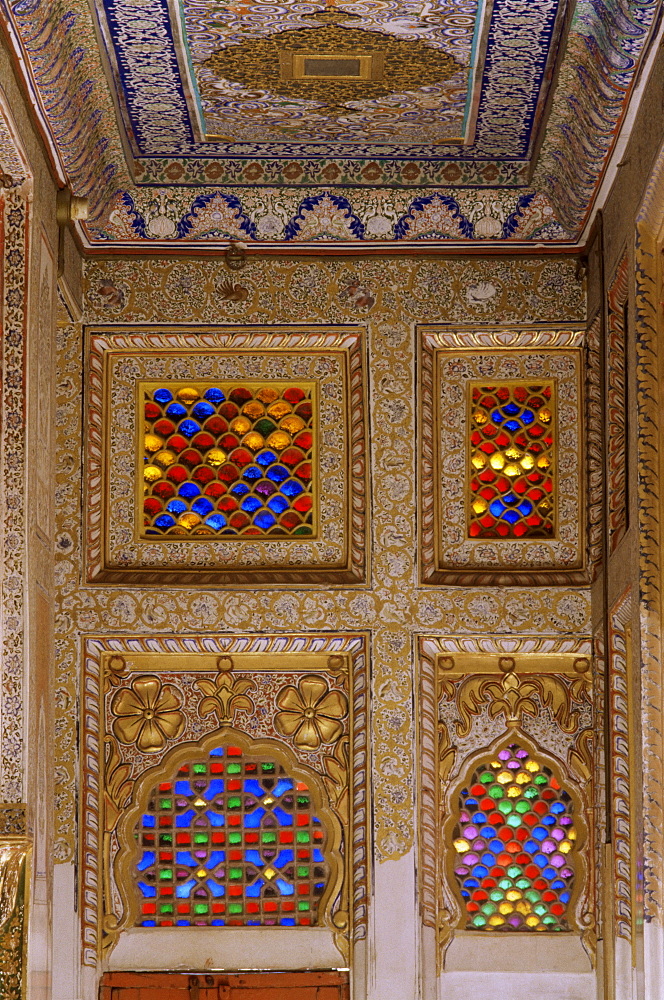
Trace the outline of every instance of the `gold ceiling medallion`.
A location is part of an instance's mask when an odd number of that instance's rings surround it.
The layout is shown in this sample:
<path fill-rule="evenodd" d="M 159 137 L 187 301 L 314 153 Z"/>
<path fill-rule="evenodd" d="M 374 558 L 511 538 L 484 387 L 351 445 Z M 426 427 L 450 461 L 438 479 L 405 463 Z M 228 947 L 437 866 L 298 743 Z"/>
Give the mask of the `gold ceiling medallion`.
<path fill-rule="evenodd" d="M 348 102 L 372 100 L 438 84 L 451 78 L 461 67 L 451 56 L 420 39 L 403 38 L 390 34 L 337 24 L 339 20 L 350 21 L 354 16 L 343 12 L 313 14 L 322 26 L 282 31 L 266 38 L 252 39 L 217 51 L 204 63 L 217 77 L 240 83 L 247 90 L 268 92 L 293 100 L 315 101 L 325 107 L 327 112 L 338 116 L 349 113 Z"/>

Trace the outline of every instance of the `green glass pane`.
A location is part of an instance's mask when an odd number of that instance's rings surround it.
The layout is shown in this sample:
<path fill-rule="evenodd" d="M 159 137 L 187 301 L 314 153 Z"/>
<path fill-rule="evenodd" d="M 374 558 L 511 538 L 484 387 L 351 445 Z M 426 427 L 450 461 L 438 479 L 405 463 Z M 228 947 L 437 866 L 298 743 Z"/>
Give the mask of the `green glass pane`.
<path fill-rule="evenodd" d="M 506 824 L 514 828 L 521 826 L 522 821 L 521 817 L 517 814 L 511 814 L 506 819 Z"/>
<path fill-rule="evenodd" d="M 520 878 L 516 880 L 516 887 L 523 890 L 529 888 L 531 884 L 530 880 L 526 878 Z"/>
<path fill-rule="evenodd" d="M 534 779 L 534 783 L 540 786 L 545 785 L 549 782 L 546 776 L 542 774 L 537 774 Z"/>
<path fill-rule="evenodd" d="M 241 808 L 241 798 L 234 796 L 229 798 L 227 803 L 229 809 L 237 809 Z"/>
<path fill-rule="evenodd" d="M 530 808 L 529 802 L 521 800 L 517 802 L 516 807 L 516 811 L 521 814 L 528 812 Z"/>
<path fill-rule="evenodd" d="M 479 779 L 482 784 L 491 784 L 495 778 L 491 772 L 484 772 Z"/>
<path fill-rule="evenodd" d="M 269 831 L 263 831 L 261 837 L 263 843 L 272 843 L 276 842 L 277 838 L 276 833 Z"/>
<path fill-rule="evenodd" d="M 541 897 L 539 892 L 533 889 L 529 889 L 524 895 L 526 900 L 527 900 L 531 903 L 535 903 L 539 901 Z"/>
<path fill-rule="evenodd" d="M 510 878 L 514 879 L 518 877 L 523 874 L 521 867 L 516 865 L 510 865 L 507 869 L 507 873 L 510 877 Z"/>
<path fill-rule="evenodd" d="M 481 909 L 483 913 L 489 916 L 496 912 L 497 907 L 491 902 L 487 902 L 482 905 Z"/>
<path fill-rule="evenodd" d="M 487 922 L 486 918 L 482 914 L 477 914 L 473 919 L 473 925 L 480 927 L 485 926 Z"/>
<path fill-rule="evenodd" d="M 539 793 L 537 789 L 531 787 L 525 790 L 523 794 L 526 798 L 530 799 L 530 800 L 538 798 Z"/>
<path fill-rule="evenodd" d="M 262 773 L 271 773 L 274 771 L 275 767 L 274 763 L 270 762 L 263 762 L 261 765 Z"/>
<path fill-rule="evenodd" d="M 309 867 L 297 867 L 297 876 L 300 878 L 309 878 Z"/>
<path fill-rule="evenodd" d="M 552 915 L 547 915 L 542 918 L 542 923 L 548 925 L 557 923 L 556 917 Z"/>
<path fill-rule="evenodd" d="M 165 914 L 173 913 L 173 906 L 170 904 L 160 904 L 160 913 Z"/>
<path fill-rule="evenodd" d="M 173 875 L 172 869 L 162 869 L 159 874 L 159 878 L 162 880 L 171 880 Z"/>
<path fill-rule="evenodd" d="M 298 805 L 305 807 L 309 806 L 310 802 L 309 798 L 305 796 L 298 796 L 297 801 Z"/>
<path fill-rule="evenodd" d="M 504 892 L 499 889 L 493 889 L 489 894 L 490 900 L 494 902 L 498 902 L 504 899 Z"/>
<path fill-rule="evenodd" d="M 172 834 L 160 834 L 160 845 L 168 845 L 172 844 Z"/>
<path fill-rule="evenodd" d="M 498 880 L 498 885 L 501 889 L 506 890 L 512 888 L 513 884 L 512 879 L 508 878 L 502 878 Z"/>
<path fill-rule="evenodd" d="M 234 914 L 241 914 L 243 909 L 242 904 L 235 903 L 231 903 L 229 907 L 229 913 Z"/>
<path fill-rule="evenodd" d="M 503 791 L 501 787 L 496 785 L 488 790 L 488 795 L 492 798 L 496 800 L 502 799 L 504 795 Z"/>
<path fill-rule="evenodd" d="M 161 799 L 160 802 L 160 808 L 165 810 L 173 808 L 172 807 L 172 803 L 170 799 Z"/>
<path fill-rule="evenodd" d="M 304 901 L 299 901 L 298 904 L 298 910 L 303 911 L 307 911 L 311 908 L 310 907 L 309 903 Z"/>
<path fill-rule="evenodd" d="M 498 810 L 505 815 L 506 815 L 512 812 L 512 804 L 509 800 L 505 800 L 498 803 Z"/>
<path fill-rule="evenodd" d="M 209 840 L 209 835 L 204 833 L 196 833 L 194 836 L 194 842 L 200 844 L 207 844 Z"/>
<path fill-rule="evenodd" d="M 229 774 L 237 774 L 241 773 L 242 765 L 238 763 L 229 763 L 227 769 Z"/>
<path fill-rule="evenodd" d="M 304 831 L 298 831 L 296 835 L 296 841 L 299 843 L 310 843 L 310 834 Z"/>
<path fill-rule="evenodd" d="M 205 774 L 207 771 L 207 766 L 201 763 L 193 764 L 193 772 L 197 774 Z"/>
<path fill-rule="evenodd" d="M 534 905 L 533 910 L 538 916 L 542 916 L 547 913 L 547 909 L 546 905 L 542 903 L 537 903 L 539 904 Z"/>
<path fill-rule="evenodd" d="M 201 903 L 196 903 L 194 906 L 194 912 L 197 914 L 208 914 L 208 905 Z"/>
<path fill-rule="evenodd" d="M 231 868 L 229 872 L 229 878 L 237 880 L 242 878 L 242 868 Z"/>
<path fill-rule="evenodd" d="M 242 833 L 234 831 L 229 834 L 229 843 L 233 844 L 237 844 L 241 843 L 242 839 Z"/>

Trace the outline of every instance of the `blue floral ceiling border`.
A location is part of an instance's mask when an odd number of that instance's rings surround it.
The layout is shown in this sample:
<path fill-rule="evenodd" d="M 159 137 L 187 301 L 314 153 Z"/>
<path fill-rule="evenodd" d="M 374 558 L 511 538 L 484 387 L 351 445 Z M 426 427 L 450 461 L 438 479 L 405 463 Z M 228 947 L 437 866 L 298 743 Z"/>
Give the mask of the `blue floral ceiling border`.
<path fill-rule="evenodd" d="M 317 243 L 360 249 L 407 245 L 446 248 L 474 243 L 486 246 L 574 245 L 582 233 L 646 54 L 663 33 L 661 0 L 577 0 L 530 185 L 510 188 L 495 158 L 476 185 L 471 176 L 476 164 L 445 163 L 447 186 L 432 187 L 416 175 L 412 161 L 402 169 L 412 171 L 409 183 L 388 185 L 380 178 L 363 188 L 344 185 L 341 165 L 331 160 L 323 169 L 338 170 L 342 181 L 308 184 L 306 164 L 293 160 L 286 167 L 301 170 L 302 187 L 287 189 L 281 177 L 275 189 L 223 182 L 224 161 L 205 161 L 205 170 L 222 169 L 222 183 L 193 192 L 168 174 L 152 186 L 135 184 L 134 163 L 117 124 L 117 114 L 87 0 L 0 0 L 0 19 L 19 60 L 46 141 L 59 170 L 76 194 L 90 197 L 90 220 L 78 226 L 81 239 L 92 251 L 122 250 L 155 252 L 181 245 L 183 252 L 224 246 L 232 236 L 261 244 L 316 247 Z M 229 168 L 254 172 L 277 164 L 258 159 L 253 162 L 227 161 Z M 200 161 L 183 158 L 164 161 L 167 170 Z M 465 188 L 452 175 L 464 168 L 472 172 Z M 523 186 L 526 161 L 520 160 L 513 178 Z M 205 177 L 192 171 L 193 183 L 205 183 Z M 380 162 L 369 162 L 366 170 L 384 169 Z M 490 177 L 496 169 L 498 177 L 494 187 Z"/>

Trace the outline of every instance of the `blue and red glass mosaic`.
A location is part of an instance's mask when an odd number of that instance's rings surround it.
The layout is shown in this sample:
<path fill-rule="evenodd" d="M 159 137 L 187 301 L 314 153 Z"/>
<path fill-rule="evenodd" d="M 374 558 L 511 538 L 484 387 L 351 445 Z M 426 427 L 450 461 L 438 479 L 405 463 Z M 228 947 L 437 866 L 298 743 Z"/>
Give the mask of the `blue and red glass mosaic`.
<path fill-rule="evenodd" d="M 318 905 L 329 879 L 330 868 L 326 856 L 326 832 L 314 812 L 308 785 L 290 778 L 278 762 L 245 756 L 238 746 L 217 747 L 181 766 L 172 781 L 163 782 L 153 789 L 135 834 L 142 854 L 135 868 L 135 885 L 139 900 L 137 926 L 315 926 L 318 921 Z"/>
<path fill-rule="evenodd" d="M 144 414 L 143 457 L 143 514 L 142 537 L 193 538 L 252 536 L 273 537 L 314 536 L 314 508 L 313 466 L 315 450 L 315 418 L 312 384 L 241 383 L 163 384 L 142 385 Z"/>
<path fill-rule="evenodd" d="M 555 454 L 554 450 L 555 404 L 553 383 L 523 382 L 491 384 L 471 384 L 469 534 L 471 538 L 537 539 L 555 537 Z"/>
<path fill-rule="evenodd" d="M 454 872 L 466 910 L 466 929 L 497 931 L 561 931 L 570 929 L 567 913 L 574 882 L 574 857 L 577 835 L 574 826 L 572 797 L 559 783 L 549 768 L 515 742 L 477 766 L 468 785 L 461 790 L 459 801 L 459 820 L 453 832 L 453 845 L 455 852 Z"/>

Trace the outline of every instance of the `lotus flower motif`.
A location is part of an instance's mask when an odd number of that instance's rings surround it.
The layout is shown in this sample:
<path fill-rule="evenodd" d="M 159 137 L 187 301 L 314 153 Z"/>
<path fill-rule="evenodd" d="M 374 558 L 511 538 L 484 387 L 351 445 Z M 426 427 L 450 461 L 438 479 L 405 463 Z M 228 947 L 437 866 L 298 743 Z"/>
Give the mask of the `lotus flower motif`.
<path fill-rule="evenodd" d="M 157 676 L 144 675 L 135 679 L 129 688 L 124 688 L 117 692 L 111 703 L 111 710 L 114 716 L 113 731 L 119 742 L 126 745 L 135 743 L 141 753 L 155 753 L 161 750 L 169 739 L 176 739 L 184 730 L 184 716 L 179 710 L 182 700 L 179 691 L 172 685 L 163 685 Z"/>
<path fill-rule="evenodd" d="M 276 728 L 282 735 L 293 739 L 295 745 L 303 748 L 316 749 L 322 744 L 332 744 L 343 734 L 342 719 L 347 715 L 348 707 L 346 696 L 339 690 L 330 688 L 324 679 L 315 675 L 307 675 L 299 681 L 298 686 L 288 685 L 281 690 L 277 697 L 277 705 L 280 710 L 275 717 Z"/>

